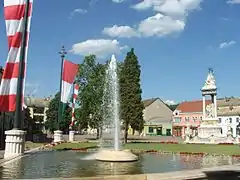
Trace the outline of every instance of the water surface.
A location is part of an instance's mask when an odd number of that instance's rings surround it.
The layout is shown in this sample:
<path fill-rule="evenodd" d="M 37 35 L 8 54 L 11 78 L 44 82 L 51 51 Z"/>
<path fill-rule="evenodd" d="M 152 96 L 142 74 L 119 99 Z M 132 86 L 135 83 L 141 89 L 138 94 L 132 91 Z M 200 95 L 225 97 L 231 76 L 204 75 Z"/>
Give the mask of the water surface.
<path fill-rule="evenodd" d="M 187 156 L 167 154 L 162 155 L 158 154 L 144 154 L 140 155 L 140 160 L 136 162 L 126 163 L 119 163 L 101 162 L 93 160 L 84 160 L 92 153 L 85 153 L 70 151 L 55 151 L 53 152 L 41 152 L 31 156 L 27 156 L 15 161 L 8 163 L 0 168 L 0 179 L 25 179 L 53 178 L 62 177 L 78 177 L 95 176 L 106 175 L 129 174 L 151 173 L 155 173 L 175 171 L 186 169 L 196 169 L 204 167 L 211 167 L 220 165 L 224 165 L 240 163 L 240 159 L 238 159 L 226 156 L 216 156 L 218 157 L 210 156 L 205 157 L 193 156 Z"/>

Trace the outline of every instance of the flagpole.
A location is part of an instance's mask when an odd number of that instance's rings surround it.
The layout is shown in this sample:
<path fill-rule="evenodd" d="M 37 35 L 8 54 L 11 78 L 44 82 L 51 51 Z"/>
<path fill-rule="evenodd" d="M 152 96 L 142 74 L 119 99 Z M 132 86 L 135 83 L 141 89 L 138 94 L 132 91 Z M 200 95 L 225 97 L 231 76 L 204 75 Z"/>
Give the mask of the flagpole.
<path fill-rule="evenodd" d="M 62 82 L 63 66 L 65 55 L 68 53 L 65 51 L 65 47 L 63 45 L 60 52 L 59 52 L 61 59 L 61 63 L 60 78 L 60 96 L 58 110 L 58 115 L 57 126 L 57 130 L 60 130 L 60 123 L 62 119 L 62 114 L 61 112 L 62 108 L 61 104 L 62 106 L 61 100 L 62 86 Z"/>
<path fill-rule="evenodd" d="M 14 129 L 19 129 L 21 128 L 22 116 L 22 104 L 24 99 L 23 94 L 24 76 L 25 72 L 25 60 L 26 54 L 27 36 L 28 19 L 29 9 L 29 4 L 30 0 L 26 0 L 25 12 L 23 22 L 23 29 L 21 45 L 20 54 L 19 65 L 18 70 L 19 74 L 18 75 L 17 88 L 16 99 L 16 103 L 15 118 L 13 126 Z"/>

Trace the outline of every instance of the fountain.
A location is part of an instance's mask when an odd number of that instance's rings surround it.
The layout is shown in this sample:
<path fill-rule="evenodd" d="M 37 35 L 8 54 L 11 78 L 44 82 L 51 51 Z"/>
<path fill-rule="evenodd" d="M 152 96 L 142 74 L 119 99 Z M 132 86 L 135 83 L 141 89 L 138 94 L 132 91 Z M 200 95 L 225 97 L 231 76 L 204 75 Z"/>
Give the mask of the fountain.
<path fill-rule="evenodd" d="M 138 157 L 134 154 L 132 153 L 128 150 L 122 150 L 120 146 L 120 128 L 119 107 L 119 86 L 117 72 L 117 63 L 116 59 L 114 55 L 112 55 L 111 60 L 109 63 L 106 73 L 106 77 L 104 97 L 103 99 L 104 103 L 103 107 L 104 113 L 103 112 L 104 125 L 108 127 L 112 132 L 111 136 L 113 137 L 113 147 L 109 148 L 101 148 L 100 151 L 95 154 L 95 159 L 100 161 L 119 162 L 129 162 L 138 160 Z"/>

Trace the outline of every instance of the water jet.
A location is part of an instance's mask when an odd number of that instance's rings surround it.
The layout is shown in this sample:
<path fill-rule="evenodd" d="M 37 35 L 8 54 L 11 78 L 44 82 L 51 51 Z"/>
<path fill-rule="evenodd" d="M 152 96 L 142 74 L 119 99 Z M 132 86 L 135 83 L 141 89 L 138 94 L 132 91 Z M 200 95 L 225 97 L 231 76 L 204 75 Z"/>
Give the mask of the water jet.
<path fill-rule="evenodd" d="M 114 54 L 113 56 L 112 54 L 111 60 L 106 71 L 106 78 L 104 94 L 103 100 L 104 102 L 103 109 L 104 107 L 104 118 L 103 116 L 104 121 L 111 130 L 113 133 L 111 134 L 113 139 L 113 147 L 109 148 L 103 148 L 98 151 L 95 155 L 96 160 L 102 161 L 115 162 L 130 162 L 138 160 L 138 157 L 130 151 L 128 150 L 122 150 L 120 147 L 120 127 L 119 106 L 119 84 L 117 70 L 117 61 Z"/>

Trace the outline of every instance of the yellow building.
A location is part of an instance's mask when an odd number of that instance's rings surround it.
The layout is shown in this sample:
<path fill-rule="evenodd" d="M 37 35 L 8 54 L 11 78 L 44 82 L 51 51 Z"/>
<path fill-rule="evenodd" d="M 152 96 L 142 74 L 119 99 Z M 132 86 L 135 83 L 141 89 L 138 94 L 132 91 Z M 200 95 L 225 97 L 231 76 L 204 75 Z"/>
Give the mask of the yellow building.
<path fill-rule="evenodd" d="M 172 134 L 172 124 L 171 122 L 173 113 L 171 109 L 159 98 L 153 98 L 149 99 L 143 100 L 144 107 L 143 114 L 144 122 L 145 122 L 144 126 L 143 135 L 156 136 L 171 136 Z M 133 131 L 131 127 L 130 127 L 128 132 L 129 134 L 133 134 Z"/>

